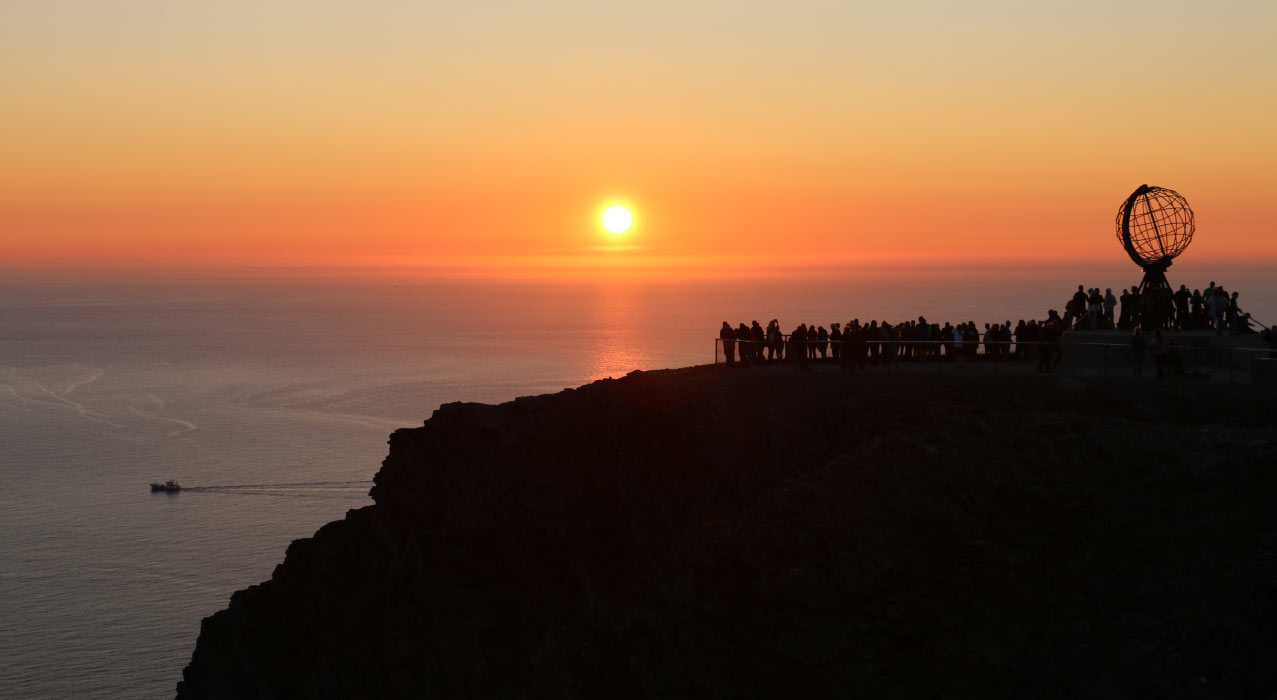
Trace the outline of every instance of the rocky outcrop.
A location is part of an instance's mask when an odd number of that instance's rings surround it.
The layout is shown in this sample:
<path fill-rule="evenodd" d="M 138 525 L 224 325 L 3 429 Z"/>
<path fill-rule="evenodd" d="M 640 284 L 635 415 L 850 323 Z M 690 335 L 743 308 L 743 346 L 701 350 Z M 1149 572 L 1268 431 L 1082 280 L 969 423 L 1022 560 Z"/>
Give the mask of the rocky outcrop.
<path fill-rule="evenodd" d="M 642 374 L 500 405 L 447 404 L 420 428 L 396 431 L 372 493 L 375 503 L 292 544 L 270 581 L 234 594 L 229 608 L 204 620 L 195 653 L 178 688 L 179 699 L 258 698 L 947 697 L 1266 697 L 1277 688 L 1277 544 L 1274 403 L 1246 387 L 919 375 L 835 376 L 695 368 Z"/>

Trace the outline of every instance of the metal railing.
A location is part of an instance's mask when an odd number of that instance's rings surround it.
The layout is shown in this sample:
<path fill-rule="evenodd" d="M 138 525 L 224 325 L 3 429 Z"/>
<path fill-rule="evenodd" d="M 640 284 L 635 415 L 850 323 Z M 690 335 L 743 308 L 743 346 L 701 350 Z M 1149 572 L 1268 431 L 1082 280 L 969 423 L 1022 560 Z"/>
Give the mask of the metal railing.
<path fill-rule="evenodd" d="M 855 365 L 933 365 L 942 373 L 946 365 L 975 362 L 996 372 L 1001 364 L 1027 365 L 1036 361 L 1050 372 L 1068 360 L 1068 370 L 1094 370 L 1106 377 L 1125 367 L 1133 376 L 1142 376 L 1144 371 L 1157 372 L 1158 356 L 1162 357 L 1163 371 L 1177 373 L 1204 369 L 1225 370 L 1230 381 L 1238 370 L 1248 371 L 1250 360 L 1261 358 L 1277 359 L 1277 350 L 1266 348 L 1221 347 L 1176 343 L 1174 338 L 1160 347 L 1151 345 L 1152 336 L 1147 336 L 1151 344 L 1138 353 L 1132 343 L 1109 343 L 1046 341 L 866 340 L 810 341 L 799 345 L 808 355 L 805 362 L 828 365 L 840 362 L 842 353 L 850 347 L 863 354 Z M 783 335 L 780 343 L 732 340 L 735 362 L 746 365 L 759 364 L 800 363 L 791 354 L 789 335 Z M 714 338 L 714 364 L 727 362 L 723 338 Z"/>

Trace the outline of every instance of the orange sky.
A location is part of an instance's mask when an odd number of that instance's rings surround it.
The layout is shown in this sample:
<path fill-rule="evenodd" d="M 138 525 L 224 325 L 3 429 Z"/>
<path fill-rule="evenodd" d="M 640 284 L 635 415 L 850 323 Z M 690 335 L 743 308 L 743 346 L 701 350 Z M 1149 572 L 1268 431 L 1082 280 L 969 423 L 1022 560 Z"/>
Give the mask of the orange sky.
<path fill-rule="evenodd" d="M 1142 182 L 1178 189 L 1198 212 L 1198 236 L 1185 256 L 1277 262 L 1277 140 L 1274 136 L 1277 6 L 1270 3 L 912 3 L 896 9 L 849 3 L 470 3 L 441 8 L 405 0 L 371 4 L 283 1 L 196 3 L 82 1 L 0 9 L 0 262 L 12 264 L 366 264 L 594 268 L 669 263 L 680 269 L 719 265 L 998 257 L 1121 260 L 1111 221 L 1119 202 Z M 598 211 L 613 199 L 631 203 L 638 223 L 625 238 L 612 238 L 597 224 Z M 618 244 L 632 250 L 599 253 L 594 248 Z"/>

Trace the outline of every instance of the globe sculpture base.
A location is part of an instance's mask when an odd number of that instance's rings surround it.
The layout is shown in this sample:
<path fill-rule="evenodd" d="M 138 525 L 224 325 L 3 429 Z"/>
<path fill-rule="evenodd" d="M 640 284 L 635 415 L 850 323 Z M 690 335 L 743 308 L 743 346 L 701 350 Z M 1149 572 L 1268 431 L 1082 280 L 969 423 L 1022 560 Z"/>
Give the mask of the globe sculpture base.
<path fill-rule="evenodd" d="M 1146 268 L 1143 278 L 1138 288 L 1138 292 L 1151 292 L 1162 289 L 1170 290 L 1172 289 L 1165 274 L 1165 268 Z"/>

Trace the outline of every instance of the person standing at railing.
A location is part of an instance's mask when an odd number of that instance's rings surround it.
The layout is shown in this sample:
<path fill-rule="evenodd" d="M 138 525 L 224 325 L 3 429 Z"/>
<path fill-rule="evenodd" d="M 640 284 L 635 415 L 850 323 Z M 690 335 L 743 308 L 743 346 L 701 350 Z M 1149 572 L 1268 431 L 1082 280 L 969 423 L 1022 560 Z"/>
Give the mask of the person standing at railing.
<path fill-rule="evenodd" d="M 819 326 L 817 333 L 817 349 L 821 360 L 826 359 L 830 337 L 828 332 L 823 326 Z"/>
<path fill-rule="evenodd" d="M 867 357 L 870 350 L 870 327 L 861 325 L 857 318 L 856 327 L 856 336 L 852 340 L 852 369 L 865 369 L 867 366 Z"/>
<path fill-rule="evenodd" d="M 1192 295 L 1187 289 L 1186 285 L 1181 284 L 1180 288 L 1173 295 L 1175 314 L 1174 328 L 1181 331 L 1189 329 L 1189 305 Z"/>
<path fill-rule="evenodd" d="M 1225 325 L 1225 316 L 1228 305 L 1228 298 L 1225 291 L 1222 287 L 1213 287 L 1213 292 L 1208 302 L 1212 320 L 1215 330 L 1215 335 L 1222 335 Z"/>
<path fill-rule="evenodd" d="M 807 344 L 807 327 L 803 324 L 799 324 L 790 335 L 788 353 L 790 358 L 794 361 L 796 369 L 800 371 L 808 371 Z"/>
<path fill-rule="evenodd" d="M 914 335 L 913 340 L 918 341 L 930 341 L 931 328 L 924 316 L 919 316 Z M 916 356 L 921 360 L 927 359 L 930 349 L 925 342 L 920 342 L 916 347 Z"/>
<path fill-rule="evenodd" d="M 939 333 L 939 339 L 941 344 L 939 347 L 943 352 L 945 361 L 951 361 L 955 359 L 953 353 L 954 329 L 947 320 Z"/>
<path fill-rule="evenodd" d="M 1040 373 L 1048 373 L 1050 370 L 1050 354 L 1046 342 L 1047 333 L 1050 326 L 1050 321 L 1039 327 L 1038 339 L 1039 343 L 1038 348 L 1038 353 L 1039 359 L 1037 371 Z"/>
<path fill-rule="evenodd" d="M 966 355 L 969 362 L 976 362 L 979 348 L 980 338 L 979 331 L 974 321 L 969 321 L 965 326 L 963 330 L 963 338 L 965 342 Z"/>
<path fill-rule="evenodd" d="M 1078 285 L 1078 289 L 1073 295 L 1070 301 L 1065 306 L 1065 311 L 1064 322 L 1067 327 L 1073 327 L 1073 323 L 1078 323 L 1086 312 L 1088 297 L 1088 292 L 1084 290 L 1084 285 Z"/>
<path fill-rule="evenodd" d="M 888 372 L 899 369 L 899 357 L 900 325 L 894 327 L 884 321 L 882 326 L 881 326 L 885 341 L 883 347 L 883 355 Z"/>
<path fill-rule="evenodd" d="M 843 348 L 842 347 L 843 336 L 840 323 L 833 322 L 829 334 L 830 350 L 832 358 L 836 364 L 841 364 L 840 360 Z"/>
<path fill-rule="evenodd" d="M 752 336 L 749 328 L 743 322 L 738 325 L 735 333 L 738 347 L 739 358 L 742 365 L 748 366 L 753 351 L 753 345 L 751 341 Z"/>
<path fill-rule="evenodd" d="M 730 366 L 734 364 L 735 358 L 735 333 L 727 321 L 724 321 L 720 330 L 720 338 L 726 364 Z"/>
<path fill-rule="evenodd" d="M 1144 300 L 1139 291 L 1137 286 L 1132 286 L 1130 291 L 1129 298 L 1130 309 L 1129 322 L 1132 327 L 1142 326 L 1142 316 Z"/>
<path fill-rule="evenodd" d="M 1241 313 L 1237 300 L 1240 292 L 1233 291 L 1228 303 L 1227 310 L 1228 327 L 1231 335 L 1237 335 L 1241 333 L 1240 325 Z"/>
<path fill-rule="evenodd" d="M 768 361 L 777 360 L 783 360 L 784 356 L 784 342 L 783 333 L 781 332 L 778 319 L 773 319 L 769 324 L 767 331 L 768 353 Z"/>
<path fill-rule="evenodd" d="M 764 331 L 757 320 L 754 320 L 750 328 L 753 354 L 755 360 L 761 363 L 764 358 L 764 347 L 766 347 L 766 336 Z"/>
<path fill-rule="evenodd" d="M 1056 320 L 1058 316 L 1054 310 L 1049 312 L 1048 319 L 1039 329 L 1039 358 L 1038 373 L 1054 373 L 1062 357 L 1062 352 L 1060 346 L 1060 336 L 1062 332 L 1062 325 Z"/>
<path fill-rule="evenodd" d="M 1112 293 L 1111 288 L 1106 288 L 1103 305 L 1104 309 L 1104 313 L 1105 327 L 1111 329 L 1116 328 L 1114 316 L 1114 309 L 1118 302 L 1116 297 Z"/>
<path fill-rule="evenodd" d="M 1099 292 L 1099 287 L 1090 289 L 1087 299 L 1087 322 L 1089 330 L 1097 330 L 1100 326 L 1100 321 L 1103 315 L 1103 308 L 1104 298 Z"/>

